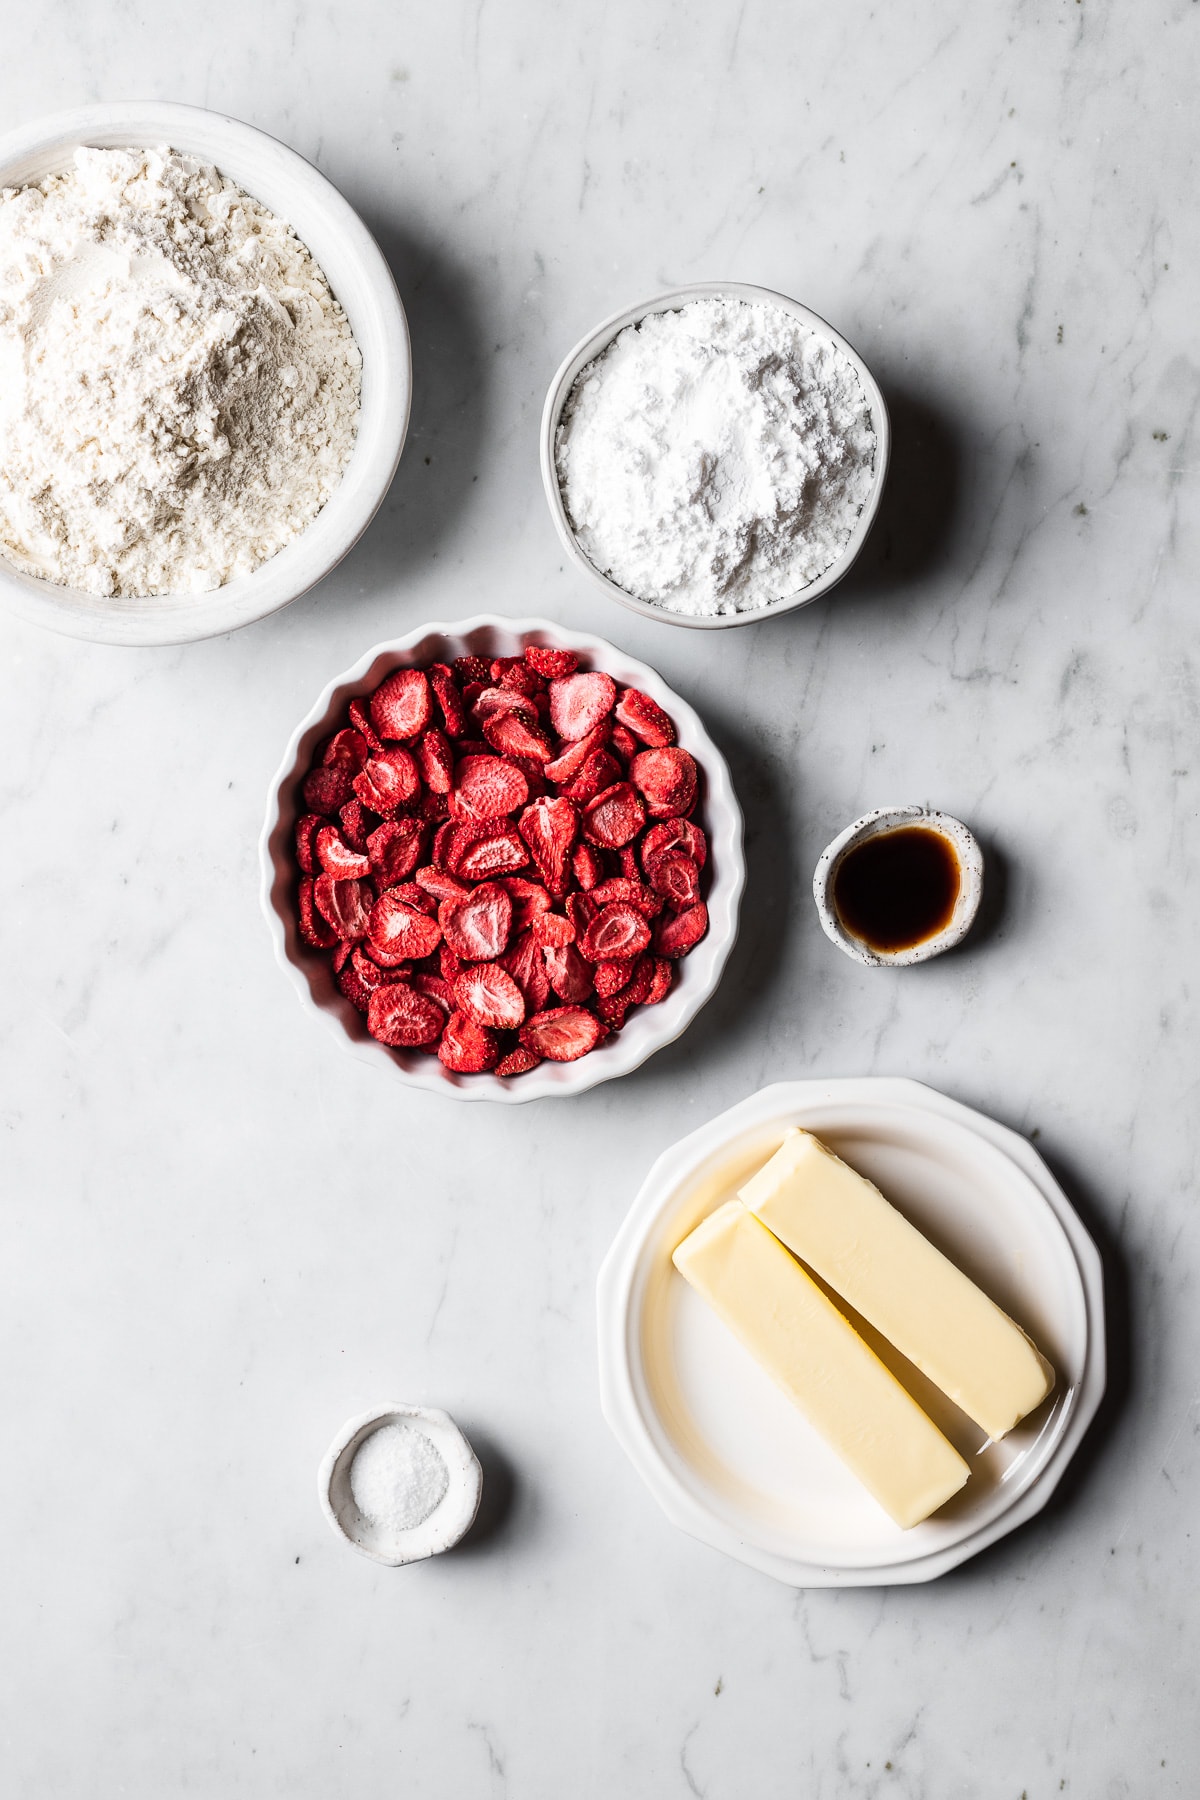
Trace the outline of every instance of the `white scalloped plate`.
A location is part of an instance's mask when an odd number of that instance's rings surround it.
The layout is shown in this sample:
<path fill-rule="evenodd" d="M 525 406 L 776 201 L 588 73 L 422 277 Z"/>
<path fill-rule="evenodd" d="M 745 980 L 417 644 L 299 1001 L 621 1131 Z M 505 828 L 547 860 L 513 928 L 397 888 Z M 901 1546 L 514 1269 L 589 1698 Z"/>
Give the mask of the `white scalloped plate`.
<path fill-rule="evenodd" d="M 1106 1374 L 1102 1268 L 1095 1246 L 1048 1169 L 1026 1139 L 915 1081 L 866 1078 L 782 1083 L 763 1090 L 671 1147 L 653 1166 L 603 1265 L 598 1282 L 600 1382 L 604 1416 L 671 1521 L 703 1541 L 794 1586 L 878 1585 L 926 1581 L 957 1565 L 1041 1510 L 1091 1422 L 1104 1390 Z M 999 1444 L 986 1443 L 978 1429 L 880 1339 L 871 1342 L 972 1464 L 972 1477 L 958 1496 L 929 1520 L 906 1532 L 898 1528 L 674 1269 L 670 1254 L 686 1234 L 768 1158 L 793 1123 L 811 1129 L 868 1178 L 1035 1338 L 1059 1376 L 1053 1395 Z"/>
<path fill-rule="evenodd" d="M 736 938 L 745 873 L 742 817 L 727 764 L 694 709 L 649 668 L 602 639 L 564 629 L 547 621 L 481 615 L 453 624 L 432 623 L 369 649 L 354 666 L 332 679 L 293 732 L 269 790 L 266 820 L 260 837 L 261 901 L 278 960 L 305 1008 L 316 1013 L 350 1052 L 377 1068 L 390 1069 L 402 1082 L 460 1099 L 519 1103 L 545 1096 L 568 1096 L 633 1071 L 655 1052 L 680 1036 L 716 989 Z M 571 1063 L 545 1062 L 520 1077 L 454 1074 L 429 1054 L 388 1048 L 370 1036 L 362 1017 L 337 989 L 328 957 L 307 947 L 299 937 L 295 897 L 294 827 L 300 811 L 299 788 L 317 743 L 342 723 L 351 698 L 369 693 L 395 668 L 449 661 L 461 655 L 516 656 L 530 643 L 576 650 L 584 663 L 648 693 L 673 719 L 679 744 L 694 756 L 702 772 L 703 787 L 698 817 L 709 835 L 708 933 L 680 963 L 675 985 L 661 1004 L 635 1009 L 624 1028 L 583 1058 Z"/>

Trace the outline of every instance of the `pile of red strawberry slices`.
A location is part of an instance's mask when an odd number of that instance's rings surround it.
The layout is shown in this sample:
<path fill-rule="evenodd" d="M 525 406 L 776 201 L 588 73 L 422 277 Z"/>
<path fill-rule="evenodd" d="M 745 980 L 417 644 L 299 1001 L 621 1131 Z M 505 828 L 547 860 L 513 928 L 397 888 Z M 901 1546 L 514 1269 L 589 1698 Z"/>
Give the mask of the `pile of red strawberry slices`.
<path fill-rule="evenodd" d="M 330 952 L 340 990 L 366 1017 L 369 1031 L 385 1045 L 428 1051 L 452 1071 L 517 1076 L 545 1059 L 573 1062 L 621 1027 L 632 1008 L 662 1001 L 672 985 L 675 962 L 699 942 L 709 923 L 701 895 L 708 840 L 692 818 L 698 802 L 697 763 L 676 743 L 673 723 L 653 699 L 599 671 L 580 671 L 574 653 L 532 646 L 520 658 L 464 658 L 389 675 L 370 696 L 350 702 L 348 724 L 322 745 L 303 785 L 304 814 L 296 826 L 300 932 L 309 946 Z"/>

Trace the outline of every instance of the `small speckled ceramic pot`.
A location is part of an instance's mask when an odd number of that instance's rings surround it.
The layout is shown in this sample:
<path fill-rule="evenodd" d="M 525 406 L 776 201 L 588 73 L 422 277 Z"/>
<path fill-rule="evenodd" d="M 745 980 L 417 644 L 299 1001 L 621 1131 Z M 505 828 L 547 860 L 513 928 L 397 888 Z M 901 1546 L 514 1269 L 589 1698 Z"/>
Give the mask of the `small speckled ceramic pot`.
<path fill-rule="evenodd" d="M 364 1556 L 389 1566 L 400 1566 L 439 1554 L 458 1543 L 474 1523 L 482 1492 L 482 1469 L 468 1441 L 451 1417 L 440 1409 L 393 1403 L 353 1418 L 343 1426 L 323 1459 L 317 1476 L 320 1504 L 332 1531 Z M 394 1423 L 415 1425 L 431 1442 L 444 1460 L 449 1478 L 445 1493 L 426 1519 L 406 1530 L 388 1533 L 359 1511 L 351 1489 L 350 1470 L 360 1446 L 380 1427 Z"/>
<path fill-rule="evenodd" d="M 959 819 L 918 805 L 879 808 L 855 820 L 829 844 L 819 859 L 813 878 L 814 897 L 824 932 L 846 954 L 866 966 L 908 966 L 931 959 L 960 943 L 969 931 L 979 909 L 983 888 L 983 856 L 975 837 Z M 833 889 L 838 867 L 847 853 L 869 838 L 916 825 L 939 833 L 951 843 L 960 869 L 959 891 L 949 923 L 939 932 L 906 949 L 892 952 L 875 950 L 844 926 L 834 902 Z"/>

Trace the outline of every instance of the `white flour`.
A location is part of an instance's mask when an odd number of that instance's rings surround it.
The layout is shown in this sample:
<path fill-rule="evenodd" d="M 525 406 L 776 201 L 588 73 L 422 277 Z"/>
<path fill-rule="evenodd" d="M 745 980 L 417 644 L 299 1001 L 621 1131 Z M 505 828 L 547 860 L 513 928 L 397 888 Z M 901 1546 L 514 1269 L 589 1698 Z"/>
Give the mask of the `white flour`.
<path fill-rule="evenodd" d="M 700 616 L 752 610 L 809 584 L 826 570 L 844 546 L 872 486 L 876 444 L 868 402 L 854 369 L 841 351 L 780 308 L 722 297 L 699 299 L 626 328 L 578 377 L 564 410 L 556 448 L 560 490 L 579 543 L 593 564 L 625 590 L 676 613 Z"/>
<path fill-rule="evenodd" d="M 79 149 L 70 172 L 0 196 L 0 552 L 27 573 L 107 597 L 207 591 L 254 569 L 301 533 L 329 498 L 349 460 L 357 425 L 361 359 L 346 319 L 317 264 L 289 227 L 208 165 L 170 151 Z"/>

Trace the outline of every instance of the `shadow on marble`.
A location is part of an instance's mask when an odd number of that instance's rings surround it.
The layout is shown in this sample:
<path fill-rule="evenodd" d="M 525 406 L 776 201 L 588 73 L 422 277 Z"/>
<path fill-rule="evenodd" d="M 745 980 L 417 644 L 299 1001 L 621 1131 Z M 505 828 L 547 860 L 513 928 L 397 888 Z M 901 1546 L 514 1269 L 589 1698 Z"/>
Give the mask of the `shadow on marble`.
<path fill-rule="evenodd" d="M 944 953 L 945 957 L 960 959 L 989 948 L 1003 937 L 1012 885 L 1009 860 L 1005 852 L 984 833 L 975 831 L 984 858 L 984 888 L 976 919 L 963 942 Z"/>
<path fill-rule="evenodd" d="M 456 1548 L 455 1555 L 469 1554 L 491 1549 L 512 1531 L 514 1520 L 515 1503 L 518 1497 L 518 1482 L 513 1465 L 486 1432 L 467 1422 L 464 1430 L 482 1468 L 483 1478 L 480 1506 L 474 1524 Z"/>
<path fill-rule="evenodd" d="M 891 463 L 879 515 L 855 567 L 832 596 L 840 607 L 857 600 L 883 598 L 946 565 L 961 503 L 963 453 L 959 436 L 950 421 L 926 399 L 880 378 L 892 425 Z"/>

